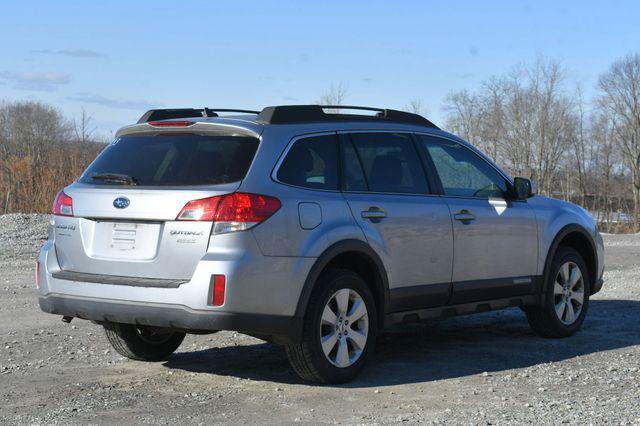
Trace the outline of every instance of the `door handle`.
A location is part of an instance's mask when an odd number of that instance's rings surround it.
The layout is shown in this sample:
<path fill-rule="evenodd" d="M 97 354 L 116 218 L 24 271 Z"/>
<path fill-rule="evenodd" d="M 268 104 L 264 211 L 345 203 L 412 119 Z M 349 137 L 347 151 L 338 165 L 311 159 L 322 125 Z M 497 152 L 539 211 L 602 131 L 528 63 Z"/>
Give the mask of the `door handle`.
<path fill-rule="evenodd" d="M 475 220 L 476 218 L 474 214 L 468 210 L 464 209 L 454 214 L 454 219 L 465 223 L 468 222 Z"/>
<path fill-rule="evenodd" d="M 371 220 L 373 222 L 377 222 L 381 220 L 382 219 L 387 217 L 387 213 L 383 210 L 378 207 L 373 206 L 366 210 L 362 211 L 361 213 L 361 217 L 365 219 Z"/>

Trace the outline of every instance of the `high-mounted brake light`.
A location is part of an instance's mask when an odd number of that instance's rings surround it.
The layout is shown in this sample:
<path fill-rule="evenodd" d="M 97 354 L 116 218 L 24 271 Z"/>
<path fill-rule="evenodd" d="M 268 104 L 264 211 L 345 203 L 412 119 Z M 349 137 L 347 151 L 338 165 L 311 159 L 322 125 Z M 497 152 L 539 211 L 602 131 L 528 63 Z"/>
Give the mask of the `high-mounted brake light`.
<path fill-rule="evenodd" d="M 215 221 L 212 234 L 217 234 L 245 230 L 250 228 L 272 216 L 282 206 L 278 198 L 263 195 L 237 192 L 231 194 L 190 201 L 183 208 L 176 220 L 198 221 Z"/>
<path fill-rule="evenodd" d="M 195 122 L 191 121 L 149 121 L 151 122 L 146 123 L 154 127 L 187 127 L 195 124 Z"/>
<path fill-rule="evenodd" d="M 73 216 L 73 202 L 71 197 L 70 197 L 61 190 L 57 195 L 54 203 L 52 212 L 54 215 L 65 216 Z"/>

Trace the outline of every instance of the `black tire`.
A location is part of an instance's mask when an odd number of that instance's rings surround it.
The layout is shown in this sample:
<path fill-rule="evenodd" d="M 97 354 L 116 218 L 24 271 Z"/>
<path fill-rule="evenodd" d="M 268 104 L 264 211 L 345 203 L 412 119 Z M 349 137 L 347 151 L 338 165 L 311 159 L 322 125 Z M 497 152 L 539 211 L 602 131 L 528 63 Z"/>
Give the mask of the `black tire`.
<path fill-rule="evenodd" d="M 290 362 L 295 372 L 303 379 L 312 382 L 337 384 L 351 381 L 360 373 L 369 357 L 374 350 L 378 327 L 377 318 L 377 310 L 373 295 L 368 287 L 361 277 L 350 270 L 340 269 L 332 269 L 323 274 L 318 280 L 309 301 L 304 320 L 302 341 L 298 344 L 284 346 Z M 340 289 L 351 289 L 358 293 L 364 302 L 367 310 L 368 326 L 368 332 L 366 342 L 358 359 L 350 366 L 341 368 L 331 363 L 324 354 L 321 344 L 321 320 L 325 305 L 334 294 Z"/>
<path fill-rule="evenodd" d="M 179 347 L 185 337 L 185 333 L 179 332 L 174 332 L 159 328 L 132 325 L 128 324 L 114 323 L 104 323 L 103 325 L 107 339 L 111 345 L 117 352 L 123 356 L 134 360 L 155 362 L 165 360 Z"/>
<path fill-rule="evenodd" d="M 546 278 L 545 286 L 544 303 L 544 307 L 532 307 L 525 310 L 528 322 L 533 330 L 538 334 L 544 337 L 555 338 L 559 338 L 571 336 L 579 330 L 583 323 L 588 310 L 591 285 L 586 265 L 580 254 L 573 248 L 560 246 L 553 259 L 549 274 Z M 582 307 L 579 314 L 575 317 L 575 321 L 570 324 L 563 323 L 556 312 L 556 296 L 554 290 L 555 282 L 560 270 L 561 266 L 568 262 L 572 262 L 579 268 L 583 281 L 583 291 L 584 293 Z"/>

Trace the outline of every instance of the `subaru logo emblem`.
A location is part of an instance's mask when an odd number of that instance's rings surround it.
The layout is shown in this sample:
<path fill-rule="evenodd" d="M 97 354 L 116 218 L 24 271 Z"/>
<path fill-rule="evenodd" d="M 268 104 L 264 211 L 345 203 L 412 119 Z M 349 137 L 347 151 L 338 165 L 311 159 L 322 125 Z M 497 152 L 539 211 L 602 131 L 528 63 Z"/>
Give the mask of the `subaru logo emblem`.
<path fill-rule="evenodd" d="M 130 201 L 128 198 L 124 197 L 118 197 L 113 201 L 113 205 L 115 208 L 122 209 L 128 207 L 130 203 Z"/>

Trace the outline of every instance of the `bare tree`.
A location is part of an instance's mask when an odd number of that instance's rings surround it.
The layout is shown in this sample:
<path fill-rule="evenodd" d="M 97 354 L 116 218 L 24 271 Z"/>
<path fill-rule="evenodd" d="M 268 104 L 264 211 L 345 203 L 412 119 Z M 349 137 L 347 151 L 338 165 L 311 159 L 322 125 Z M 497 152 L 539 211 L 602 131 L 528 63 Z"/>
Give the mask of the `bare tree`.
<path fill-rule="evenodd" d="M 29 155 L 38 160 L 43 152 L 52 142 L 69 139 L 71 126 L 59 110 L 39 102 L 26 102 L 5 103 L 0 104 L 0 139 L 2 143 L 2 149 L 1 153 L 5 158 L 9 155 Z"/>
<path fill-rule="evenodd" d="M 84 128 L 82 132 L 85 143 L 76 143 L 73 126 L 56 108 L 37 102 L 20 102 L 8 103 L 0 103 L 0 189 L 3 211 L 40 212 L 48 212 L 55 192 L 75 179 L 86 165 L 102 149 L 103 145 L 90 141 L 86 115 L 83 116 Z"/>
<path fill-rule="evenodd" d="M 587 134 L 584 104 L 581 89 L 578 87 L 576 91 L 577 98 L 576 100 L 577 108 L 576 123 L 575 121 L 576 128 L 572 135 L 573 136 L 570 141 L 575 159 L 575 163 L 570 161 L 565 174 L 565 177 L 569 183 L 572 178 L 577 178 L 578 190 L 579 190 L 580 204 L 585 205 L 588 192 L 587 182 L 588 178 L 588 170 L 590 161 L 589 154 L 592 138 Z"/>
<path fill-rule="evenodd" d="M 535 112 L 534 135 L 534 160 L 535 174 L 548 195 L 554 190 L 552 183 L 556 175 L 561 158 L 573 137 L 575 119 L 572 99 L 564 97 L 561 92 L 563 73 L 558 64 L 554 63 L 545 64 L 539 61 L 531 71 L 529 76 L 530 86 L 530 95 Z"/>
<path fill-rule="evenodd" d="M 610 116 L 617 144 L 620 148 L 623 158 L 631 172 L 631 185 L 634 207 L 634 218 L 636 227 L 640 220 L 640 54 L 634 54 L 614 63 L 607 72 L 601 75 L 598 84 L 602 93 L 599 101 Z"/>
<path fill-rule="evenodd" d="M 480 103 L 481 95 L 472 94 L 465 90 L 449 94 L 445 100 L 444 110 L 447 115 L 445 124 L 448 129 L 464 138 L 471 143 L 476 145 L 481 146 L 483 141 L 481 136 L 482 130 L 482 122 L 484 115 Z"/>
<path fill-rule="evenodd" d="M 601 108 L 592 115 L 590 120 L 591 126 L 589 136 L 593 143 L 593 153 L 591 157 L 591 174 L 593 181 L 592 186 L 594 194 L 594 200 L 593 209 L 596 213 L 598 221 L 604 224 L 606 232 L 612 232 L 610 225 L 614 208 L 614 176 L 616 172 L 621 173 L 619 153 L 616 148 L 615 133 L 613 123 L 615 119 L 609 115 L 609 112 Z"/>
<path fill-rule="evenodd" d="M 85 143 L 91 140 L 94 133 L 96 129 L 92 124 L 93 117 L 87 114 L 86 110 L 82 107 L 81 116 L 79 121 L 74 119 L 74 131 L 77 141 L 81 143 Z"/>
<path fill-rule="evenodd" d="M 320 97 L 316 102 L 317 104 L 322 105 L 335 106 L 342 105 L 347 95 L 347 87 L 342 83 L 337 84 L 332 84 L 328 90 L 323 94 Z M 341 111 L 338 109 L 329 109 L 328 111 L 332 113 L 338 113 Z"/>
<path fill-rule="evenodd" d="M 505 127 L 505 113 L 504 108 L 508 85 L 502 79 L 493 77 L 484 84 L 485 97 L 481 105 L 482 117 L 480 124 L 482 131 L 482 148 L 489 154 L 491 158 L 497 161 L 501 154 L 502 149 L 501 144 L 503 140 L 502 131 Z"/>
<path fill-rule="evenodd" d="M 423 116 L 427 116 L 429 112 L 427 108 L 425 107 L 420 99 L 415 98 L 410 100 L 408 104 L 405 106 L 405 110 L 409 112 Z"/>
<path fill-rule="evenodd" d="M 487 152 L 492 157 L 516 175 L 526 176 L 537 180 L 542 192 L 549 194 L 554 190 L 552 183 L 556 180 L 564 156 L 576 129 L 575 105 L 572 98 L 563 92 L 563 73 L 558 64 L 539 59 L 532 67 L 517 67 L 509 75 L 492 77 L 475 93 L 463 91 L 452 94 L 446 99 L 447 126 Z"/>

